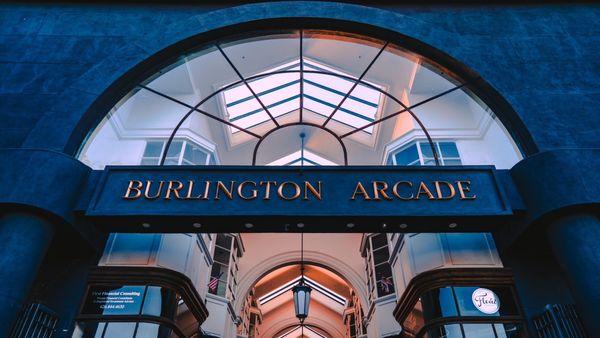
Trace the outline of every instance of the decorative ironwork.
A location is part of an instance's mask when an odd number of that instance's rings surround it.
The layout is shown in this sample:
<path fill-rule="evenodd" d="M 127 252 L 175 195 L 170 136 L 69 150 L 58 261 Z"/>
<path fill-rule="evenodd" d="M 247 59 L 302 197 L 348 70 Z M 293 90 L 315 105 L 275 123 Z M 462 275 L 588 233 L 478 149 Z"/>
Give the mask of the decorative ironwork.
<path fill-rule="evenodd" d="M 243 76 L 217 42 L 215 46 L 240 79 L 213 92 L 193 106 L 145 85 L 140 84 L 137 86 L 190 109 L 180 120 L 172 132 L 161 155 L 159 164 L 164 165 L 168 151 L 175 136 L 185 121 L 195 112 L 243 132 L 259 140 L 254 147 L 252 165 L 256 165 L 257 151 L 265 137 L 280 129 L 291 126 L 305 125 L 318 128 L 326 131 L 335 137 L 341 145 L 344 155 L 344 165 L 348 165 L 347 151 L 343 142 L 344 138 L 406 112 L 412 117 L 422 130 L 430 146 L 436 165 L 441 166 L 439 155 L 429 132 L 423 123 L 412 110 L 417 107 L 432 101 L 464 87 L 467 83 L 461 83 L 443 92 L 430 97 L 415 104 L 408 106 L 392 94 L 374 85 L 363 80 L 364 77 L 388 45 L 389 41 L 384 43 L 383 46 L 358 78 L 329 71 L 313 70 L 304 70 L 303 39 L 303 30 L 300 30 L 299 42 L 300 56 L 300 70 L 281 70 L 258 74 L 246 77 Z M 262 136 L 255 133 L 232 122 L 200 109 L 203 104 L 225 90 L 230 89 L 243 83 L 250 91 L 265 112 L 275 124 L 275 128 L 270 130 Z M 384 95 L 402 107 L 402 109 L 340 135 L 326 126 L 350 95 L 359 84 L 370 88 Z M 251 87 L 249 82 L 264 77 L 288 73 L 299 73 L 300 77 L 299 114 L 299 122 L 280 124 Z M 345 94 L 342 99 L 322 125 L 303 121 L 304 99 L 304 74 L 317 74 L 331 76 L 354 82 L 352 86 Z"/>
<path fill-rule="evenodd" d="M 551 305 L 549 304 L 545 306 L 545 311 L 533 320 L 537 332 L 540 337 L 573 338 L 585 338 L 586 336 L 582 323 L 575 309 L 575 306 L 571 304 L 555 304 Z"/>

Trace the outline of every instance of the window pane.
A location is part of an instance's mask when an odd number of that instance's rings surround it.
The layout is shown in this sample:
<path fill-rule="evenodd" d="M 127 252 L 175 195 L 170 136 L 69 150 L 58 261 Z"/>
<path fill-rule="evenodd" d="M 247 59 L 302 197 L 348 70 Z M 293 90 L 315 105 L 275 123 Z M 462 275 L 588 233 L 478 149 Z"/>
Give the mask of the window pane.
<path fill-rule="evenodd" d="M 211 278 L 214 277 L 224 281 L 227 281 L 228 278 L 227 267 L 228 266 L 217 263 L 212 264 L 211 273 Z"/>
<path fill-rule="evenodd" d="M 374 265 L 376 266 L 382 263 L 387 262 L 389 258 L 389 254 L 387 246 L 381 248 L 374 251 L 373 254 Z"/>
<path fill-rule="evenodd" d="M 167 336 L 159 336 L 159 326 L 158 324 L 150 323 L 140 323 L 136 334 L 136 338 L 155 337 L 169 337 Z"/>
<path fill-rule="evenodd" d="M 522 338 L 526 337 L 525 333 L 521 324 L 511 323 L 505 324 L 494 324 L 495 329 L 498 336 L 498 338 Z"/>
<path fill-rule="evenodd" d="M 385 234 L 377 234 L 372 237 L 372 241 L 373 247 L 374 250 L 382 247 L 387 245 L 387 238 Z"/>
<path fill-rule="evenodd" d="M 159 158 L 143 158 L 140 164 L 143 165 L 155 165 L 159 164 Z"/>
<path fill-rule="evenodd" d="M 149 286 L 143 308 L 142 314 L 166 317 L 170 319 L 175 319 L 176 313 L 178 306 L 178 298 L 175 292 L 166 288 L 154 286 Z"/>
<path fill-rule="evenodd" d="M 445 157 L 454 157 L 458 159 L 459 155 L 456 144 L 453 142 L 439 142 L 439 147 L 441 151 L 442 156 Z"/>
<path fill-rule="evenodd" d="M 451 325 L 446 325 L 440 326 L 428 331 L 429 337 L 432 338 L 463 338 L 462 333 L 459 324 L 453 324 Z"/>
<path fill-rule="evenodd" d="M 205 165 L 208 156 L 206 152 L 200 147 L 187 141 L 186 148 L 184 154 L 184 160 L 190 162 L 184 164 L 201 165 Z"/>
<path fill-rule="evenodd" d="M 494 331 L 491 324 L 463 324 L 463 328 L 465 333 L 465 338 L 495 338 Z"/>
<path fill-rule="evenodd" d="M 423 316 L 425 321 L 428 322 L 433 319 L 452 316 L 457 316 L 458 314 L 451 287 L 445 287 L 439 289 L 428 291 L 421 296 L 421 300 L 423 311 Z"/>
<path fill-rule="evenodd" d="M 167 158 L 179 158 L 179 154 L 180 154 L 183 143 L 183 141 L 179 140 L 174 140 L 170 145 L 168 150 L 167 153 Z"/>
<path fill-rule="evenodd" d="M 136 323 L 120 323 L 112 322 L 107 324 L 107 326 L 104 337 L 119 338 L 133 338 L 134 333 L 135 329 Z"/>
<path fill-rule="evenodd" d="M 444 165 L 448 165 L 446 166 L 453 165 L 462 165 L 462 163 L 460 159 L 444 159 Z"/>
<path fill-rule="evenodd" d="M 434 158 L 432 150 L 430 144 L 427 142 L 419 142 L 421 152 L 424 158 Z"/>
<path fill-rule="evenodd" d="M 227 249 L 231 248 L 231 245 L 232 237 L 224 234 L 218 234 L 217 237 L 216 241 L 216 245 L 220 246 Z"/>
<path fill-rule="evenodd" d="M 229 264 L 230 252 L 227 250 L 223 249 L 219 247 L 215 247 L 214 258 L 215 261 L 227 265 Z"/>
<path fill-rule="evenodd" d="M 385 263 L 375 268 L 375 272 L 377 280 L 378 297 L 381 297 L 390 294 L 394 292 L 394 288 L 391 269 L 389 264 Z"/>
<path fill-rule="evenodd" d="M 414 144 L 401 151 L 395 154 L 396 164 L 399 165 L 408 165 L 419 159 L 418 151 L 416 147 L 416 144 Z"/>
<path fill-rule="evenodd" d="M 143 157 L 160 157 L 164 141 L 147 141 L 146 146 Z"/>

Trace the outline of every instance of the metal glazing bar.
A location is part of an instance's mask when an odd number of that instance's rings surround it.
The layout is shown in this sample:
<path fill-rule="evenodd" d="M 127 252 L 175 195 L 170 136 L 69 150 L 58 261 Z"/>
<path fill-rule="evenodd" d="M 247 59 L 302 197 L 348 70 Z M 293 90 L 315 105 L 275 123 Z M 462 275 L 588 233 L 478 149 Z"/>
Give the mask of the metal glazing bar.
<path fill-rule="evenodd" d="M 260 139 L 261 136 L 241 127 L 238 126 L 228 121 L 208 113 L 198 108 L 205 101 L 202 101 L 195 106 L 190 105 L 177 99 L 165 94 L 143 85 L 137 85 L 140 87 L 162 97 L 186 107 L 190 109 L 186 116 L 180 120 L 168 139 L 167 143 L 163 152 L 161 155 L 160 165 L 164 165 L 164 164 L 169 148 L 176 133 L 179 129 L 188 116 L 193 112 L 198 112 L 212 119 L 230 126 L 248 134 L 252 136 Z"/>
<path fill-rule="evenodd" d="M 358 85 L 379 57 L 383 52 L 387 46 L 388 46 L 389 42 L 385 42 L 385 43 L 368 65 L 360 76 L 354 83 L 350 89 L 342 99 L 338 105 L 325 121 L 322 126 L 325 127 L 335 114 L 340 108 L 348 97 L 349 97 L 352 92 Z"/>
<path fill-rule="evenodd" d="M 404 112 L 408 112 L 408 109 L 402 109 L 379 119 L 356 129 L 350 132 L 348 132 L 340 136 L 342 139 L 355 133 L 382 122 L 398 115 Z M 419 102 L 407 108 L 412 109 L 427 103 L 461 88 L 467 84 L 462 82 L 462 84 L 438 94 L 429 98 Z"/>
<path fill-rule="evenodd" d="M 304 88 L 303 84 L 304 80 L 304 64 L 303 57 L 304 59 L 303 52 L 303 30 L 300 30 L 300 45 L 299 49 L 300 59 L 300 92 L 299 121 L 303 123 L 303 116 L 304 96 Z"/>
<path fill-rule="evenodd" d="M 241 80 L 249 90 L 258 102 L 262 108 L 267 114 L 277 127 L 279 127 L 279 124 L 259 97 L 254 91 L 251 87 L 248 82 L 235 66 L 233 63 L 222 49 L 217 43 L 216 46 L 220 52 Z"/>

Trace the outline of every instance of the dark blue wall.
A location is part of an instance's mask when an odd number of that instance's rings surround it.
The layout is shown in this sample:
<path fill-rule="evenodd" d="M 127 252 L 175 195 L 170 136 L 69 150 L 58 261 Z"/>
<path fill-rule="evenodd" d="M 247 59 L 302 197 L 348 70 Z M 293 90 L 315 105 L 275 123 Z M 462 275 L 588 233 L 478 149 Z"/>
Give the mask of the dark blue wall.
<path fill-rule="evenodd" d="M 224 9 L 211 13 L 217 6 L 193 7 L 154 7 L 78 6 L 0 5 L 0 105 L 0 147 L 37 147 L 63 150 L 76 124 L 98 95 L 128 70 L 156 52 L 187 37 L 212 29 L 254 19 L 295 16 L 340 18 L 381 26 L 415 38 L 440 49 L 475 70 L 507 99 L 529 129 L 540 150 L 568 147 L 597 147 L 600 142 L 600 131 L 597 125 L 597 108 L 600 104 L 600 24 L 600 6 L 575 5 L 532 7 L 430 7 L 426 8 L 406 7 L 371 9 L 355 5 L 328 3 L 293 2 L 274 4 L 256 4 Z"/>

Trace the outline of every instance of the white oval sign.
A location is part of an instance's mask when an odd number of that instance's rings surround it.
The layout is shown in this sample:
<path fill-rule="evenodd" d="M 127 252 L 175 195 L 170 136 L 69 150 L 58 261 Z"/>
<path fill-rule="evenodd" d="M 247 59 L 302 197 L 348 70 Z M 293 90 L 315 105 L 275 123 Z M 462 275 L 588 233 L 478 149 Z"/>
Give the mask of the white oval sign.
<path fill-rule="evenodd" d="M 496 294 L 492 291 L 488 289 L 484 288 L 477 288 L 472 294 L 472 301 L 474 305 L 477 309 L 483 313 L 488 314 L 493 314 L 498 312 L 500 306 L 500 302 Z"/>

